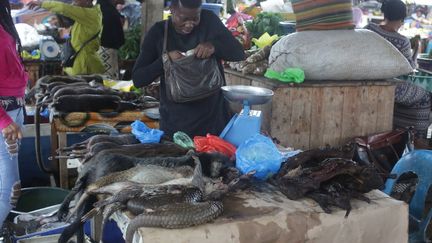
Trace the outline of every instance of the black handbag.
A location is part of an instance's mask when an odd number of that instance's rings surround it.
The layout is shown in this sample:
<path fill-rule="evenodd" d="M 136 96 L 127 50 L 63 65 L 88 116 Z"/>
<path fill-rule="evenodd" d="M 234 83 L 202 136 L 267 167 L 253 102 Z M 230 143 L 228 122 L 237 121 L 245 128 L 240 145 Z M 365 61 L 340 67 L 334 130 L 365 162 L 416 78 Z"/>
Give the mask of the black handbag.
<path fill-rule="evenodd" d="M 75 59 L 78 55 L 79 53 L 88 43 L 97 38 L 100 32 L 99 30 L 97 33 L 88 40 L 83 43 L 80 47 L 78 51 L 75 51 L 71 43 L 71 38 L 67 39 L 67 40 L 63 46 L 61 56 L 62 63 L 61 63 L 63 67 L 72 67 L 74 63 Z"/>
<path fill-rule="evenodd" d="M 224 78 L 222 73 L 220 72 L 216 58 L 212 57 L 208 59 L 198 59 L 193 55 L 184 57 L 177 60 L 171 60 L 167 51 L 168 27 L 168 19 L 165 23 L 165 31 L 163 47 L 163 62 L 165 78 L 165 89 L 167 98 L 172 101 L 178 103 L 184 103 L 199 100 L 210 96 L 220 91 L 220 87 L 224 85 Z"/>

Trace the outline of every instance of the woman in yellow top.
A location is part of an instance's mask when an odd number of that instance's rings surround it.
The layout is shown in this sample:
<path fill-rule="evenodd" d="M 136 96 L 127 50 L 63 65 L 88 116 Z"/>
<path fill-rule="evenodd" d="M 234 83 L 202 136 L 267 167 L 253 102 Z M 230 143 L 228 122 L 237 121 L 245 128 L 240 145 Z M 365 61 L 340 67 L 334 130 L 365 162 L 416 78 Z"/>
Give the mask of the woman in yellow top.
<path fill-rule="evenodd" d="M 43 8 L 55 13 L 61 14 L 74 20 L 75 22 L 72 27 L 71 32 L 71 44 L 75 51 L 79 50 L 83 43 L 89 40 L 99 32 L 100 34 L 102 27 L 102 14 L 99 5 L 93 5 L 92 0 L 73 0 L 73 5 L 55 1 L 46 1 L 42 2 L 38 0 L 35 0 L 28 3 L 28 7 L 31 9 Z M 77 56 L 72 67 L 63 69 L 69 75 L 104 73 L 104 67 L 100 58 L 97 52 L 100 46 L 100 35 L 88 43 L 80 52 Z"/>

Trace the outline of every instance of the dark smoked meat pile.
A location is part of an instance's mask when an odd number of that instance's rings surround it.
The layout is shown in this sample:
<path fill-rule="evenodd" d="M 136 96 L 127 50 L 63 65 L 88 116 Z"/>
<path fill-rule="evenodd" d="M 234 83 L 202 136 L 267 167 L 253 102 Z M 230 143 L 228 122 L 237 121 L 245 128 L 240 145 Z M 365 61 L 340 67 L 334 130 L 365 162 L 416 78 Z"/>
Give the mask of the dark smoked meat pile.
<path fill-rule="evenodd" d="M 36 98 L 36 104 L 39 111 L 46 107 L 54 108 L 58 112 L 62 112 L 66 113 L 73 112 L 119 112 L 142 109 L 157 107 L 160 103 L 153 97 L 139 95 L 133 92 L 123 92 L 108 88 L 104 86 L 102 77 L 98 75 L 82 75 L 80 76 L 45 76 L 39 79 L 28 96 Z"/>
<path fill-rule="evenodd" d="M 305 197 L 311 198 L 317 202 L 326 213 L 331 213 L 331 207 L 333 206 L 341 208 L 347 211 L 346 215 L 347 217 L 351 209 L 350 199 L 355 198 L 369 202 L 369 199 L 362 194 L 375 189 L 381 189 L 384 183 L 382 179 L 374 167 L 370 166 L 360 165 L 356 162 L 352 160 L 354 151 L 352 147 L 348 145 L 338 149 L 329 148 L 309 150 L 292 157 L 283 163 L 277 175 L 272 178 L 271 182 L 277 186 L 283 194 L 292 200 L 296 200 Z"/>

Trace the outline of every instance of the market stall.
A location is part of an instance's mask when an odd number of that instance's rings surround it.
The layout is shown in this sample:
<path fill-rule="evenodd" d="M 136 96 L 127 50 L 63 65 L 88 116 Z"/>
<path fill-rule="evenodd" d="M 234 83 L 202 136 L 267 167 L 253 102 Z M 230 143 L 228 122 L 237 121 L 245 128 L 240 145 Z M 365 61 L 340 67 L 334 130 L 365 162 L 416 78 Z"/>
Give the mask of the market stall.
<path fill-rule="evenodd" d="M 38 98 L 35 102 L 37 107 L 35 115 L 36 131 L 36 139 L 40 141 L 40 121 L 41 111 L 49 115 L 49 122 L 51 126 L 51 153 L 53 161 L 51 164 L 52 169 L 46 169 L 45 164 L 41 159 L 40 150 L 40 143 L 37 144 L 38 157 L 40 168 L 48 172 L 55 173 L 59 181 L 59 186 L 63 188 L 69 188 L 69 178 L 67 158 L 63 152 L 61 152 L 63 148 L 68 146 L 67 141 L 67 133 L 86 133 L 90 134 L 105 133 L 131 133 L 131 124 L 135 121 L 141 121 L 151 128 L 156 128 L 159 126 L 158 117 L 158 112 L 154 113 L 159 102 L 154 98 L 130 91 L 131 86 L 130 82 L 124 82 L 122 87 L 120 81 L 104 80 L 98 75 L 89 75 L 84 78 L 79 76 L 45 76 L 37 81 L 33 89 Z M 128 91 L 121 91 L 119 86 Z"/>
<path fill-rule="evenodd" d="M 281 145 L 304 149 L 318 148 L 326 145 L 339 146 L 356 136 L 361 136 L 393 129 L 393 104 L 396 82 L 391 80 L 383 81 L 309 81 L 299 84 L 285 84 L 277 81 L 254 75 L 246 75 L 226 68 L 225 73 L 228 85 L 249 85 L 269 88 L 276 93 L 271 103 L 258 108 L 264 112 L 262 129 L 281 142 Z"/>
<path fill-rule="evenodd" d="M 51 134 L 51 150 L 52 154 L 58 154 L 59 157 L 58 162 L 54 160 L 54 164 L 58 163 L 59 179 L 59 186 L 63 188 L 69 188 L 69 176 L 67 159 L 61 158 L 64 153 L 57 153 L 63 148 L 68 146 L 67 141 L 67 133 L 85 132 L 90 133 L 92 132 L 92 126 L 96 126 L 94 132 L 98 133 L 97 128 L 98 126 L 102 127 L 104 126 L 111 127 L 123 133 L 130 133 L 131 131 L 130 124 L 137 120 L 144 122 L 149 128 L 158 128 L 158 120 L 149 118 L 144 112 L 138 111 L 127 111 L 120 113 L 113 112 L 107 113 L 90 112 L 88 113 L 81 112 L 61 113 L 51 109 L 52 116 L 50 116 Z"/>
<path fill-rule="evenodd" d="M 353 209 L 348 217 L 344 217 L 345 212 L 339 211 L 329 214 L 323 213 L 315 203 L 309 200 L 293 201 L 287 199 L 281 194 L 275 191 L 271 187 L 263 185 L 255 189 L 227 196 L 224 200 L 224 213 L 213 222 L 195 227 L 183 229 L 171 229 L 141 228 L 135 235 L 135 242 L 209 242 L 324 242 L 365 242 L 400 243 L 407 242 L 408 238 L 405 232 L 408 225 L 407 215 L 408 211 L 407 205 L 391 198 L 379 191 L 373 191 L 367 195 L 374 201 L 369 204 L 357 201 L 353 202 Z M 129 219 L 128 214 L 117 213 L 112 217 L 125 235 Z"/>
<path fill-rule="evenodd" d="M 410 72 L 412 67 L 396 49 L 372 32 L 353 30 L 351 1 L 336 1 L 341 10 L 335 18 L 321 24 L 319 14 L 310 19 L 301 2 L 293 0 L 292 4 L 285 1 L 267 1 L 258 6 L 247 1 L 237 5 L 225 25 L 245 49 L 247 60 L 223 63 L 227 87 L 217 87 L 218 94 L 229 102 L 236 113 L 221 134 L 194 135 L 190 137 L 181 130 L 168 137 L 159 128 L 159 102 L 166 102 L 159 92 L 159 84 L 154 85 L 157 95 L 135 88 L 130 81 L 108 80 L 98 75 L 68 76 L 46 76 L 35 84 L 38 119 L 43 107 L 50 113 L 52 169 L 58 174 L 60 187 L 71 187 L 67 164 L 69 159 L 79 159 L 76 181 L 72 190 L 55 210 L 55 223 L 62 224 L 60 242 L 65 242 L 75 235 L 81 237 L 85 221 L 93 220 L 92 240 L 108 242 L 106 226 L 112 218 L 121 230 L 126 242 L 381 242 L 408 242 L 408 206 L 400 195 L 412 188 L 411 180 L 401 185 L 406 189 L 391 188 L 389 195 L 383 193 L 385 181 L 406 147 L 411 149 L 411 132 L 405 130 L 367 137 L 379 132 L 392 130 L 396 81 L 391 78 Z M 145 1 L 141 7 L 144 18 L 130 45 L 123 49 L 125 56 L 137 56 L 137 36 L 141 27 L 146 32 L 154 22 L 162 18 L 163 2 Z M 19 219 L 24 232 L 45 232 L 50 226 L 44 217 L 52 212 L 48 210 L 42 215 Z M 67 144 L 67 133 L 99 133 L 77 144 Z M 328 6 L 307 6 L 327 13 L 337 3 L 329 1 Z M 297 32 L 290 35 L 294 30 L 292 21 L 293 11 L 297 14 Z M 163 115 L 173 116 L 173 110 Z M 185 111 L 183 119 L 189 118 Z"/>

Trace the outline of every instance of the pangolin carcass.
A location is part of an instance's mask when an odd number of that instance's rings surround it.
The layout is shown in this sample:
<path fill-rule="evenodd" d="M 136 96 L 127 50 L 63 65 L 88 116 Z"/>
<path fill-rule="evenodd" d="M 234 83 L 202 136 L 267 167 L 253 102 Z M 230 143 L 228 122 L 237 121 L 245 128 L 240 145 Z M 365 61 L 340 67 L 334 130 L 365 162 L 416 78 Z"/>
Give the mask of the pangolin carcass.
<path fill-rule="evenodd" d="M 129 222 L 126 234 L 126 242 L 131 243 L 133 239 L 134 234 L 138 228 L 143 227 L 179 228 L 183 228 L 206 223 L 215 219 L 223 212 L 223 204 L 219 201 L 205 201 L 207 202 L 189 203 L 181 203 L 165 205 L 152 211 L 142 213 L 134 218 Z"/>
<path fill-rule="evenodd" d="M 162 157 L 138 158 L 122 160 L 125 156 L 112 155 L 109 161 L 101 162 L 106 156 L 111 154 L 103 151 L 89 161 L 88 163 L 84 164 L 86 169 L 81 174 L 70 194 L 66 197 L 59 210 L 58 216 L 61 220 L 67 214 L 70 202 L 76 194 L 84 193 L 84 189 L 105 175 L 112 174 L 113 172 L 122 171 L 126 169 L 131 168 L 137 164 L 145 164 L 162 165 L 165 167 L 173 167 L 184 166 L 194 162 L 194 159 L 191 160 L 191 155 L 187 155 L 180 157 L 174 157 L 170 158 Z M 75 208 L 74 210 L 77 216 L 73 222 L 63 231 L 59 242 L 66 242 L 82 225 L 80 218 L 93 208 L 93 203 L 97 200 L 93 197 L 86 196 L 80 203 L 81 206 Z M 201 180 L 193 179 L 200 177 L 194 176 L 187 178 L 179 178 L 171 181 L 171 183 L 177 183 L 186 182 L 190 183 L 194 182 L 199 188 L 208 188 Z M 103 185 L 103 183 L 97 185 Z M 102 160 L 97 159 L 98 157 Z"/>
<path fill-rule="evenodd" d="M 102 232 L 105 225 L 111 215 L 118 210 L 126 209 L 134 215 L 138 215 L 146 212 L 153 211 L 160 207 L 171 204 L 184 203 L 193 203 L 200 202 L 203 198 L 202 192 L 198 189 L 199 188 L 179 185 L 151 186 L 138 183 L 126 182 L 118 182 L 99 189 L 94 193 L 111 193 L 114 191 L 128 191 L 128 195 L 136 195 L 136 197 L 129 199 L 126 203 L 120 199 L 111 204 L 102 207 L 94 206 L 96 207 L 80 219 L 84 222 L 95 215 L 98 212 L 102 210 L 103 219 L 101 226 Z M 118 187 L 115 190 L 114 187 Z"/>
<path fill-rule="evenodd" d="M 161 165 L 167 167 L 175 167 L 181 165 L 189 165 L 193 166 L 194 162 L 191 155 L 186 155 L 187 151 L 176 144 L 170 143 L 164 144 L 142 144 L 123 146 L 120 148 L 101 151 L 92 158 L 86 163 L 81 166 L 79 176 L 72 191 L 65 199 L 59 211 L 59 217 L 62 218 L 66 215 L 70 202 L 76 194 L 82 193 L 89 184 L 93 183 L 103 176 L 107 175 L 113 172 L 122 171 L 130 168 L 138 164 L 148 164 Z M 228 158 L 219 154 L 210 154 L 202 153 L 198 155 L 199 159 L 202 164 L 204 174 L 210 176 L 212 174 L 220 176 L 217 171 L 211 168 L 223 168 L 231 163 Z M 224 166 L 212 166 L 212 164 L 221 164 Z"/>
<path fill-rule="evenodd" d="M 191 187 L 175 185 L 168 185 L 178 187 L 167 191 L 160 191 L 156 193 L 150 190 L 156 185 L 144 186 L 127 182 L 119 182 L 95 189 L 88 193 L 102 194 L 106 193 L 113 194 L 113 197 L 95 203 L 96 208 L 104 208 L 104 221 L 116 210 L 125 208 L 135 215 L 139 215 L 130 222 L 128 230 L 128 237 L 132 237 L 134 231 L 140 227 L 182 228 L 204 223 L 212 220 L 221 214 L 223 209 L 221 202 L 212 200 L 219 200 L 223 194 L 229 191 L 237 189 L 244 186 L 242 180 L 250 180 L 254 173 L 252 173 L 240 176 L 223 187 L 218 188 L 211 182 L 209 178 L 203 178 L 205 185 L 204 192 L 196 187 Z M 126 207 L 121 205 L 127 199 Z M 219 185 L 225 185 L 221 181 Z M 151 193 L 157 195 L 150 195 L 149 189 Z M 116 186 L 116 190 L 112 189 Z M 161 187 L 166 188 L 166 185 Z M 240 184 L 243 186 L 236 186 Z M 172 181 L 171 183 L 177 183 Z"/>
<path fill-rule="evenodd" d="M 88 186 L 88 188 L 82 196 L 73 210 L 69 215 L 69 217 L 76 214 L 75 218 L 68 227 L 66 227 L 59 238 L 59 242 L 67 242 L 82 226 L 81 218 L 93 208 L 93 203 L 96 202 L 96 198 L 92 196 L 92 192 L 98 189 L 97 186 L 102 186 L 107 184 L 107 186 L 116 185 L 116 183 L 109 184 L 109 175 L 100 179 L 102 180 L 94 183 Z M 189 176 L 190 180 L 183 180 L 186 181 L 192 182 L 193 173 L 193 169 L 188 170 L 186 169 L 182 172 L 174 171 L 173 169 L 164 167 L 159 169 L 157 166 L 141 166 L 141 168 L 146 170 L 148 175 L 152 174 L 152 172 L 156 172 L 155 174 L 159 175 L 159 177 L 155 176 L 151 178 L 155 180 L 155 183 L 159 183 L 168 180 L 176 180 L 180 181 L 182 179 L 181 176 Z M 124 196 L 127 198 L 135 193 L 139 195 L 137 191 L 131 190 L 126 190 L 123 188 L 121 188 L 117 191 L 114 190 L 117 188 L 111 188 L 111 194 L 113 198 L 118 199 Z M 113 180 L 114 183 L 118 179 L 127 177 L 125 173 L 121 174 L 112 173 L 116 176 Z M 148 187 L 137 188 L 140 190 L 139 193 L 148 192 Z M 142 170 L 141 172 L 136 174 L 131 171 L 127 171 L 131 173 L 131 178 L 141 173 L 142 174 L 147 173 Z M 153 190 L 159 190 L 159 187 L 157 187 Z M 148 179 L 146 182 L 150 182 Z M 166 169 L 166 171 L 162 170 Z"/>
<path fill-rule="evenodd" d="M 194 203 L 202 201 L 203 197 L 202 191 L 195 187 L 189 187 L 183 186 L 176 190 L 171 190 L 171 193 L 160 194 L 152 196 L 142 196 L 134 198 L 129 199 L 126 204 L 126 207 L 128 211 L 135 215 L 138 215 L 143 213 L 165 205 L 179 203 Z"/>
<path fill-rule="evenodd" d="M 71 191 L 64 200 L 59 210 L 58 215 L 61 220 L 67 213 L 70 202 L 76 194 L 83 193 L 89 184 L 90 185 L 106 175 L 109 175 L 113 173 L 126 170 L 131 168 L 138 164 L 147 165 L 158 165 L 168 167 L 175 167 L 181 165 L 194 164 L 191 159 L 191 155 L 186 155 L 179 157 L 163 157 L 163 147 L 169 149 L 171 145 L 162 146 L 159 144 L 153 147 L 149 146 L 147 151 L 149 156 L 159 151 L 161 157 L 148 157 L 140 158 L 123 155 L 115 154 L 107 150 L 101 152 L 80 167 L 79 177 Z"/>
<path fill-rule="evenodd" d="M 136 161 L 127 160 L 123 161 L 108 151 L 103 151 L 82 166 L 82 167 L 74 187 L 64 200 L 57 214 L 60 220 L 64 219 L 68 212 L 70 203 L 77 194 L 79 195 L 83 193 L 86 187 L 100 178 L 113 172 L 121 171 L 134 167 Z M 178 164 L 175 163 L 184 163 L 190 161 L 191 158 L 183 156 L 179 158 L 175 157 L 171 159 L 160 157 L 141 158 L 140 163 L 143 164 L 157 164 L 174 167 Z M 63 233 L 64 237 L 62 237 L 60 242 L 65 242 L 80 228 L 82 224 L 79 220 L 75 220 L 72 224 L 65 229 Z M 94 198 L 90 198 L 86 202 L 83 207 L 79 208 L 77 214 L 82 216 L 92 209 L 92 204 L 97 200 Z M 159 144 L 152 148 L 151 145 L 147 150 L 150 155 L 159 154 L 159 156 L 164 156 L 164 145 Z M 171 145 L 167 145 L 168 151 Z"/>
<path fill-rule="evenodd" d="M 111 185 L 117 182 L 125 182 L 123 181 L 140 183 L 146 185 L 192 185 L 198 188 L 202 191 L 205 191 L 205 182 L 202 173 L 201 164 L 198 158 L 192 155 L 195 167 L 193 168 L 187 165 L 178 166 L 174 168 L 171 168 L 163 166 L 150 164 L 140 164 L 125 171 L 115 172 L 100 178 L 95 182 L 87 186 L 85 191 L 78 202 L 75 208 L 80 208 L 90 195 L 101 194 L 101 188 Z M 135 196 L 130 190 L 122 189 L 119 191 L 115 191 L 111 189 L 110 193 L 114 199 L 104 200 L 110 203 L 122 200 L 123 201 L 135 197 Z M 102 207 L 106 205 L 98 205 Z"/>
<path fill-rule="evenodd" d="M 201 163 L 194 157 L 196 164 L 192 178 L 176 178 L 174 170 L 178 173 L 182 168 L 178 167 L 173 170 L 169 168 L 158 168 L 151 166 L 138 166 L 129 170 L 115 173 L 102 178 L 95 183 L 89 186 L 85 195 L 94 195 L 111 194 L 108 198 L 103 199 L 94 204 L 96 209 L 104 211 L 104 221 L 116 210 L 124 208 L 123 203 L 135 214 L 140 214 L 134 222 L 132 227 L 185 227 L 207 222 L 218 216 L 222 211 L 222 207 L 214 205 L 221 205 L 220 202 L 211 201 L 211 203 L 205 202 L 197 203 L 203 199 L 220 199 L 221 196 L 229 191 L 231 186 L 235 187 L 238 181 L 231 181 L 230 185 L 226 185 L 221 182 L 215 183 L 212 179 L 202 176 L 200 172 Z M 165 176 L 158 176 L 161 172 L 160 169 L 165 170 L 161 173 L 171 173 L 173 177 Z M 241 181 L 251 177 L 253 173 L 237 179 Z M 157 179 L 163 177 L 170 180 L 163 182 Z M 168 210 L 172 211 L 172 215 L 162 213 Z M 174 187 L 174 189 L 166 190 L 164 189 Z M 189 186 L 194 186 L 191 188 L 186 188 Z M 78 202 L 78 207 L 81 203 L 82 202 Z M 157 185 L 150 183 L 155 182 Z M 175 189 L 179 189 L 177 193 Z"/>

